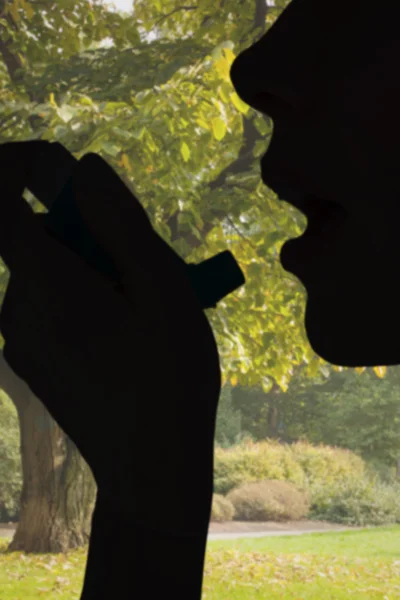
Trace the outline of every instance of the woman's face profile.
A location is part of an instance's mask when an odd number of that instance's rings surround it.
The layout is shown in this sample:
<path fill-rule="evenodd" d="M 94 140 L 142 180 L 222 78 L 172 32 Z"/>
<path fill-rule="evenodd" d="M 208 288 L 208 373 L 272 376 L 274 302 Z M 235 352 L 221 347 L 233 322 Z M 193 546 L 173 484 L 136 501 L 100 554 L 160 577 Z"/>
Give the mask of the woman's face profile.
<path fill-rule="evenodd" d="M 314 0 L 293 0 L 264 37 L 238 56 L 231 67 L 231 78 L 238 95 L 253 108 L 270 116 L 274 122 L 274 132 L 268 149 L 261 161 L 261 178 L 283 200 L 291 203 L 305 214 L 308 220 L 307 229 L 301 237 L 286 243 L 281 250 L 281 265 L 300 279 L 307 292 L 305 324 L 309 341 L 315 352 L 331 363 L 349 367 L 400 364 L 400 114 L 400 89 L 398 71 L 400 41 L 393 27 L 393 20 L 398 21 L 400 10 L 393 2 L 392 13 L 383 15 L 378 25 L 363 2 L 334 22 L 325 2 L 318 5 Z"/>

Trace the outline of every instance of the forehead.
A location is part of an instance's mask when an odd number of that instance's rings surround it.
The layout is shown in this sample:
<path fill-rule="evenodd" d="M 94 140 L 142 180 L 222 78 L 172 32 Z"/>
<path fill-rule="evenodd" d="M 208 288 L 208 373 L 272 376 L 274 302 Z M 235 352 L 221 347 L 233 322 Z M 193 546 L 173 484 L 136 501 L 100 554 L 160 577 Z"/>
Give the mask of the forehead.
<path fill-rule="evenodd" d="M 385 66 L 385 76 L 388 81 L 396 79 L 400 54 L 400 37 L 398 33 L 398 26 L 400 15 L 400 2 L 396 0 L 378 2 L 370 0 L 353 0 L 344 7 L 331 0 L 292 0 L 266 34 L 256 43 L 238 56 L 231 70 L 232 81 L 242 99 L 251 105 L 251 94 L 257 91 L 269 92 L 299 107 L 308 108 L 327 100 L 332 95 L 340 97 L 351 82 L 358 78 L 367 80 L 369 69 L 375 64 Z"/>

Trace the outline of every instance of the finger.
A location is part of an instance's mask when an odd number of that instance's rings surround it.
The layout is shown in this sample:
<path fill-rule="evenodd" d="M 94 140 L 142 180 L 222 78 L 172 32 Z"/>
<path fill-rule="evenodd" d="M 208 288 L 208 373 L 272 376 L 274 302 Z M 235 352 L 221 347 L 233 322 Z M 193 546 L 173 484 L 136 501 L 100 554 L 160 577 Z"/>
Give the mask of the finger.
<path fill-rule="evenodd" d="M 107 162 L 98 155 L 89 153 L 80 160 L 77 168 L 74 173 L 73 180 L 77 200 L 83 217 L 88 223 L 95 236 L 100 240 L 107 251 L 111 253 L 118 265 L 120 271 L 130 270 L 132 262 L 132 257 L 131 253 L 133 248 L 143 249 L 143 244 L 150 244 L 154 239 L 155 233 L 149 218 L 141 204 Z"/>
<path fill-rule="evenodd" d="M 49 142 L 41 141 L 28 141 L 26 142 L 11 142 L 0 145 L 0 255 L 9 269 L 26 269 L 33 259 L 33 249 L 37 249 L 45 243 L 45 238 L 43 228 L 36 219 L 32 209 L 22 196 L 27 183 L 34 159 L 38 152 L 43 149 Z"/>
<path fill-rule="evenodd" d="M 41 151 L 51 145 L 47 142 L 16 142 L 0 145 L 0 208 L 0 255 L 12 274 L 23 279 L 32 300 L 34 296 L 49 295 L 50 288 L 57 298 L 57 290 L 63 289 L 63 278 L 67 279 L 71 285 L 82 290 L 89 287 L 105 293 L 106 279 L 86 265 L 84 261 L 53 237 L 48 234 L 40 217 L 22 197 L 23 191 L 30 180 L 31 170 L 35 168 L 35 160 Z"/>
<path fill-rule="evenodd" d="M 149 290 L 158 291 L 173 300 L 175 295 L 180 297 L 188 292 L 188 282 L 186 274 L 186 263 L 162 239 L 154 229 L 146 212 L 138 200 L 112 168 L 98 155 L 89 153 L 80 160 L 73 176 L 73 182 L 78 206 L 85 221 L 95 237 L 107 253 L 111 255 L 122 277 L 123 285 L 136 284 L 136 299 L 142 293 L 144 302 Z M 161 297 L 156 302 L 161 303 Z M 149 287 L 144 289 L 144 284 Z"/>

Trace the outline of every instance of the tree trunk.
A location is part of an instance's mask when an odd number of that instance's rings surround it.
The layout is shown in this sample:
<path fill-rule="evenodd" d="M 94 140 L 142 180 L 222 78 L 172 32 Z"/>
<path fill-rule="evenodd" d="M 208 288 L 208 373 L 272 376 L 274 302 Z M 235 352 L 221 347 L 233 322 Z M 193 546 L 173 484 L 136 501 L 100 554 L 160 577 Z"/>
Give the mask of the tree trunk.
<path fill-rule="evenodd" d="M 268 413 L 268 418 L 269 434 L 272 438 L 276 439 L 278 436 L 278 408 L 275 406 L 270 406 Z"/>
<path fill-rule="evenodd" d="M 51 417 L 45 407 L 22 380 L 18 378 L 5 361 L 1 352 L 0 357 L 0 386 L 15 404 L 19 417 L 23 486 L 21 495 L 19 523 L 13 539 L 8 548 L 8 552 L 21 551 L 28 553 L 57 553 L 80 547 L 88 543 L 91 530 L 91 520 L 96 498 L 97 488 L 92 472 L 77 450 L 75 445 Z"/>

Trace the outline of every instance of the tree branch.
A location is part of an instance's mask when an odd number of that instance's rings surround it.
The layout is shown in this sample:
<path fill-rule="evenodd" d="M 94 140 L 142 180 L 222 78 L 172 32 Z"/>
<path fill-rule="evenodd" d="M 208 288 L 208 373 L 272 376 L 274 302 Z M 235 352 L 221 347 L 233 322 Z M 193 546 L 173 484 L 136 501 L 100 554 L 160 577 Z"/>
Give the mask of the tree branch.
<path fill-rule="evenodd" d="M 254 16 L 254 20 L 250 29 L 249 33 L 241 38 L 240 43 L 241 44 L 245 41 L 247 37 L 253 33 L 255 34 L 260 28 L 262 35 L 265 33 L 266 25 L 266 18 L 269 12 L 270 8 L 267 4 L 265 0 L 256 0 L 256 6 Z M 252 44 L 253 43 L 258 40 L 253 40 Z"/>
<path fill-rule="evenodd" d="M 252 151 L 256 142 L 263 138 L 256 128 L 252 119 L 244 119 L 243 126 L 244 130 L 243 139 L 243 144 L 239 152 L 237 159 L 222 171 L 219 174 L 216 179 L 207 185 L 212 191 L 225 185 L 227 177 L 231 175 L 248 172 L 254 160 Z M 209 232 L 213 229 L 216 221 L 220 221 L 228 217 L 225 211 L 213 211 L 213 218 L 210 222 L 205 223 L 201 233 L 203 241 Z M 172 242 L 183 236 L 179 231 L 178 220 L 178 213 L 176 213 L 168 219 L 167 224 L 171 231 L 171 240 Z M 194 234 L 190 233 L 185 236 L 185 240 L 191 248 L 197 248 L 202 242 Z"/>
<path fill-rule="evenodd" d="M 227 177 L 230 175 L 247 172 L 254 160 L 252 152 L 256 141 L 263 138 L 255 127 L 252 119 L 247 119 L 243 116 L 243 144 L 239 152 L 238 158 L 219 174 L 214 181 L 208 184 L 212 191 L 225 185 Z M 264 32 L 266 28 L 266 18 L 269 8 L 264 0 L 256 0 L 256 7 L 253 24 L 249 34 L 256 31 L 260 28 Z M 205 224 L 201 233 L 203 241 L 209 232 L 214 228 L 215 221 L 220 221 L 228 216 L 222 211 L 214 211 L 212 221 Z M 181 237 L 178 226 L 178 213 L 176 213 L 168 219 L 167 223 L 171 231 L 171 240 L 172 242 Z M 194 234 L 190 233 L 185 236 L 185 240 L 191 248 L 197 248 L 201 242 Z"/>
<path fill-rule="evenodd" d="M 4 27 L 0 26 L 0 54 L 4 61 L 9 76 L 12 82 L 17 85 L 23 81 L 24 75 L 24 65 L 21 59 L 10 50 L 12 40 L 4 41 L 3 37 Z M 32 115 L 28 117 L 28 121 L 33 131 L 37 131 L 41 123 L 43 123 L 43 119 L 38 115 Z M 15 23 L 10 14 L 6 14 L 5 18 L 9 25 L 18 31 L 18 27 Z M 32 102 L 41 102 L 40 98 L 34 98 L 32 94 L 28 94 L 29 100 Z M 0 10 L 5 11 L 6 1 L 2 4 L 0 0 Z"/>
<path fill-rule="evenodd" d="M 181 10 L 187 10 L 187 11 L 191 10 L 195 10 L 199 7 L 195 6 L 182 6 L 174 8 L 172 11 L 164 15 L 157 21 L 153 24 L 154 27 L 158 25 L 173 14 Z"/>

